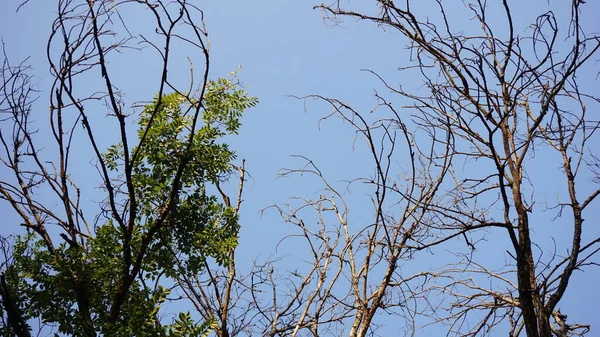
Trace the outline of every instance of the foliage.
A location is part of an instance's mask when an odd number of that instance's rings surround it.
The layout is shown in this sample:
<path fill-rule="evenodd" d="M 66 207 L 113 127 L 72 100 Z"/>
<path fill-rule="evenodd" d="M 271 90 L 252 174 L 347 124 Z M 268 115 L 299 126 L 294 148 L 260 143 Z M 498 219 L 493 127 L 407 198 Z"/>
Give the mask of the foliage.
<path fill-rule="evenodd" d="M 240 221 L 238 217 L 245 177 L 244 165 L 234 166 L 236 155 L 225 142 L 239 131 L 242 112 L 258 104 L 232 79 L 209 80 L 209 44 L 203 11 L 186 0 L 90 1 L 58 0 L 58 12 L 46 48 L 53 82 L 49 91 L 51 142 L 40 145 L 35 135 L 40 124 L 31 121 L 35 98 L 28 66 L 3 61 L 0 76 L 0 160 L 11 176 L 0 176 L 0 198 L 18 213 L 27 232 L 11 242 L 0 236 L 0 252 L 6 257 L 0 265 L 0 334 L 30 337 L 36 318 L 56 336 L 279 336 L 338 336 L 413 335 L 426 328 L 448 336 L 574 337 L 587 335 L 591 328 L 571 306 L 571 291 L 581 280 L 579 273 L 597 265 L 600 240 L 589 225 L 600 197 L 600 156 L 597 151 L 600 124 L 592 112 L 600 101 L 589 80 L 597 70 L 593 61 L 600 52 L 600 37 L 584 24 L 593 17 L 585 1 L 556 2 L 521 16 L 519 4 L 470 0 L 457 4 L 440 0 L 353 2 L 335 2 L 314 6 L 331 22 L 357 21 L 381 27 L 409 52 L 397 66 L 402 79 L 369 70 L 384 90 L 375 91 L 375 108 L 365 110 L 340 99 L 314 94 L 301 99 L 320 102 L 330 110 L 319 122 L 338 118 L 366 143 L 354 147 L 354 154 L 332 164 L 334 177 L 307 156 L 295 155 L 304 165 L 279 171 L 282 177 L 300 176 L 303 184 L 313 178 L 322 190 L 267 207 L 293 228 L 275 247 L 276 255 L 244 269 L 235 267 Z M 142 70 L 159 72 L 155 98 L 136 113 L 137 133 L 131 133 L 131 113 L 110 69 L 128 51 L 155 52 L 164 64 Z M 91 152 L 105 198 L 96 204 L 77 186 L 72 162 L 80 139 Z M 181 61 L 171 48 L 183 45 L 194 49 L 204 62 L 190 61 L 190 85 L 179 86 Z M 105 149 L 105 125 L 97 125 L 98 117 L 113 123 L 115 140 Z M 224 185 L 239 172 L 237 203 L 231 201 Z M 131 13 L 149 15 L 150 20 L 122 19 Z M 324 151 L 340 151 L 336 143 L 322 142 Z M 134 21 L 144 22 L 139 35 L 129 24 Z M 194 68 L 204 63 L 199 86 Z M 100 104 L 106 116 L 91 115 Z M 93 208 L 93 222 L 83 214 Z M 368 173 L 346 176 L 367 168 Z"/>
<path fill-rule="evenodd" d="M 211 320 L 199 325 L 187 314 L 181 313 L 173 324 L 163 325 L 159 317 L 160 306 L 167 300 L 170 290 L 156 285 L 158 279 L 176 281 L 177 277 L 201 273 L 208 258 L 214 258 L 219 265 L 229 264 L 228 252 L 236 247 L 239 225 L 236 212 L 208 192 L 209 187 L 228 177 L 235 154 L 220 138 L 238 132 L 242 112 L 257 102 L 228 79 L 220 79 L 208 82 L 202 116 L 203 126 L 193 133 L 193 118 L 185 113 L 189 108 L 200 109 L 200 101 L 189 101 L 182 95 L 174 93 L 156 97 L 151 104 L 146 105 L 139 118 L 138 137 L 146 140 L 133 150 L 139 153 L 133 172 L 133 181 L 139 207 L 135 219 L 134 232 L 127 246 L 124 242 L 126 233 L 111 219 L 97 227 L 94 236 L 86 238 L 82 245 L 71 245 L 66 241 L 52 251 L 47 248 L 44 241 L 34 233 L 19 237 L 14 248 L 15 262 L 6 270 L 12 289 L 18 289 L 18 297 L 26 319 L 39 317 L 46 323 L 58 323 L 58 333 L 77 336 L 84 335 L 85 326 L 74 287 L 86 288 L 93 327 L 100 327 L 104 335 L 121 336 L 202 336 L 215 325 Z M 149 244 L 138 278 L 132 283 L 119 322 L 109 324 L 110 305 L 119 287 L 120 274 L 124 267 L 124 250 L 129 249 L 136 253 L 162 213 L 161 207 L 167 204 L 178 166 L 182 160 L 188 163 L 181 174 L 181 189 L 164 225 Z M 123 145 L 119 144 L 110 147 L 104 156 L 111 170 L 118 174 L 124 169 Z"/>

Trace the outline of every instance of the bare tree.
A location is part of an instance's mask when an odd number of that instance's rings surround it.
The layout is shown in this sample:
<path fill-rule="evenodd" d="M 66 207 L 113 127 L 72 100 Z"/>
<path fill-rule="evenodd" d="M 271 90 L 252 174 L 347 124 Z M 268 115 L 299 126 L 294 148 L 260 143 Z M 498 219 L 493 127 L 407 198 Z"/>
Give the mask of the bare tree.
<path fill-rule="evenodd" d="M 411 1 L 375 1 L 377 8 L 355 11 L 340 4 L 317 6 L 332 20 L 354 19 L 371 22 L 401 35 L 411 51 L 411 61 L 400 65 L 403 76 L 415 76 L 421 79 L 425 89 L 411 91 L 391 83 L 388 75 L 376 75 L 403 106 L 397 121 L 406 113 L 411 115 L 415 133 L 428 135 L 431 143 L 448 144 L 445 181 L 439 184 L 444 191 L 439 200 L 424 200 L 419 205 L 428 220 L 429 230 L 438 230 L 444 239 L 453 237 L 461 227 L 469 247 L 475 250 L 482 228 L 495 237 L 505 235 L 507 244 L 500 249 L 508 258 L 506 266 L 498 270 L 477 261 L 477 254 L 466 253 L 459 255 L 453 265 L 440 268 L 431 289 L 447 295 L 434 314 L 437 320 L 451 323 L 449 334 L 467 336 L 492 334 L 497 325 L 504 322 L 510 336 L 556 336 L 583 335 L 590 326 L 568 322 L 559 307 L 575 271 L 595 264 L 592 259 L 600 247 L 600 238 L 583 235 L 585 215 L 599 194 L 598 155 L 592 145 L 598 142 L 599 119 L 588 111 L 600 101 L 594 94 L 593 76 L 589 81 L 579 79 L 590 73 L 597 74 L 594 57 L 600 47 L 600 37 L 587 29 L 584 23 L 589 13 L 584 2 L 575 1 L 541 13 L 527 27 L 517 24 L 513 14 L 519 7 L 506 2 L 471 1 L 461 5 L 440 1 L 416 4 Z M 534 191 L 548 186 L 547 178 L 537 176 L 535 155 L 546 154 L 544 166 L 560 177 L 552 191 L 560 194 L 554 204 L 547 200 L 537 200 Z M 553 220 L 571 228 L 560 235 L 570 235 L 569 241 L 558 237 L 553 251 L 542 248 L 550 235 L 533 235 L 544 231 L 543 223 Z M 463 9 L 472 17 L 471 25 L 451 19 Z M 398 188 L 383 181 L 378 196 Z M 424 153 L 425 161 L 438 162 L 439 156 Z M 416 250 L 430 245 L 419 241 Z M 392 241 L 405 248 L 407 243 Z M 440 315 L 444 307 L 448 316 Z"/>
<path fill-rule="evenodd" d="M 393 332 L 411 335 L 414 331 L 416 318 L 425 308 L 420 302 L 424 294 L 424 286 L 433 274 L 426 270 L 414 273 L 405 272 L 402 267 L 414 260 L 414 254 L 426 247 L 432 247 L 464 232 L 464 228 L 456 228 L 453 234 L 443 237 L 429 225 L 432 220 L 429 208 L 441 198 L 440 187 L 450 171 L 453 143 L 449 133 L 444 141 L 434 143 L 425 139 L 418 143 L 394 107 L 381 97 L 375 111 L 381 110 L 376 119 L 364 116 L 344 102 L 319 96 L 305 97 L 327 103 L 332 109 L 332 113 L 323 119 L 340 118 L 353 127 L 358 138 L 365 141 L 373 176 L 353 180 L 345 187 L 350 189 L 357 185 L 360 190 L 368 193 L 368 200 L 362 200 L 356 215 L 352 216 L 353 208 L 347 203 L 344 189 L 330 182 L 314 161 L 302 156 L 298 157 L 306 163 L 301 169 L 282 170 L 281 176 L 303 175 L 305 179 L 316 178 L 324 188 L 317 198 L 297 197 L 288 205 L 272 206 L 286 221 L 297 229 L 278 245 L 285 246 L 286 240 L 301 240 L 304 244 L 293 243 L 294 247 L 305 245 L 305 250 L 294 249 L 293 254 L 300 257 L 296 268 L 287 267 L 280 261 L 273 261 L 261 266 L 251 276 L 250 287 L 258 314 L 256 321 L 262 334 L 270 336 L 331 335 L 365 336 L 378 333 L 378 327 L 386 323 L 380 317 L 390 315 L 403 318 Z M 401 168 L 395 164 L 402 159 L 407 165 Z M 366 219 L 358 220 L 361 214 L 367 214 Z"/>
<path fill-rule="evenodd" d="M 598 119 L 585 114 L 589 106 L 599 103 L 587 81 L 578 82 L 583 72 L 595 72 L 592 60 L 600 46 L 598 37 L 585 31 L 581 14 L 585 4 L 575 1 L 557 18 L 552 10 L 541 14 L 528 26 L 517 26 L 507 1 L 488 5 L 484 0 L 467 3 L 449 13 L 440 0 L 418 5 L 406 0 L 403 7 L 392 1 L 377 1 L 373 10 L 354 11 L 337 4 L 316 6 L 336 24 L 352 18 L 377 24 L 384 29 L 401 33 L 413 57 L 399 68 L 404 77 L 421 79 L 423 86 L 407 89 L 391 84 L 389 76 L 372 72 L 392 95 L 376 94 L 377 106 L 369 111 L 360 111 L 340 100 L 316 95 L 302 98 L 327 103 L 333 111 L 323 119 L 339 118 L 354 129 L 359 140 L 365 142 L 372 174 L 350 180 L 347 186 L 338 186 L 308 157 L 298 156 L 304 163 L 303 168 L 282 170 L 281 176 L 301 175 L 303 179 L 316 178 L 324 188 L 317 197 L 296 197 L 288 204 L 270 207 L 296 229 L 277 246 L 284 252 L 287 241 L 293 241 L 293 268 L 285 257 L 258 264 L 236 286 L 243 299 L 245 335 L 291 336 L 416 334 L 417 325 L 434 325 L 446 330 L 448 335 L 467 336 L 491 335 L 505 332 L 510 336 L 565 336 L 586 334 L 591 326 L 568 321 L 558 306 L 575 271 L 594 264 L 592 258 L 599 248 L 600 238 L 582 236 L 583 217 L 600 192 L 597 157 L 590 145 L 597 137 Z M 532 176 L 542 154 L 555 162 L 543 166 L 558 167 L 553 175 L 563 179 L 551 192 L 560 195 L 555 205 L 533 193 L 547 185 L 546 177 Z M 552 221 L 569 224 L 570 241 L 555 237 L 537 223 Z M 472 18 L 471 25 L 454 28 L 452 18 L 461 9 Z M 438 265 L 424 265 L 419 259 L 430 252 L 446 253 Z M 369 201 L 349 201 L 347 192 L 355 188 L 369 195 Z M 492 26 L 491 11 L 502 17 L 505 22 L 499 27 Z M 485 242 L 492 239 L 500 243 L 489 249 Z M 304 243 L 304 250 L 298 250 L 298 240 Z M 382 317 L 393 316 L 393 324 Z M 481 252 L 495 255 L 481 258 Z"/>
<path fill-rule="evenodd" d="M 418 324 L 442 325 L 449 335 L 476 336 L 505 332 L 510 336 L 565 336 L 586 334 L 591 326 L 568 321 L 558 306 L 576 270 L 595 264 L 592 258 L 599 248 L 600 238 L 582 236 L 583 218 L 599 193 L 598 158 L 590 145 L 597 137 L 598 119 L 585 113 L 597 100 L 586 81 L 578 82 L 583 71 L 596 73 L 592 61 L 600 45 L 599 37 L 585 31 L 581 15 L 584 4 L 576 1 L 558 18 L 552 10 L 537 16 L 531 25 L 518 28 L 507 1 L 492 5 L 477 0 L 460 8 L 473 18 L 471 26 L 455 28 L 442 0 L 416 6 L 407 0 L 403 7 L 391 1 L 378 1 L 375 9 L 367 13 L 343 8 L 340 4 L 316 6 L 337 24 L 352 18 L 374 23 L 385 29 L 401 33 L 413 57 L 399 68 L 405 77 L 421 79 L 424 86 L 413 91 L 391 84 L 389 76 L 373 73 L 391 95 L 376 93 L 377 106 L 371 111 L 359 111 L 343 101 L 316 95 L 302 98 L 327 103 L 333 112 L 323 119 L 339 118 L 355 130 L 358 139 L 366 144 L 372 175 L 351 180 L 348 186 L 336 186 L 310 158 L 299 156 L 305 165 L 299 169 L 282 170 L 282 176 L 301 175 L 304 179 L 317 178 L 324 190 L 316 197 L 295 197 L 289 204 L 272 206 L 295 230 L 278 245 L 285 248 L 287 240 L 294 240 L 294 268 L 282 257 L 258 265 L 236 285 L 243 299 L 245 335 L 260 334 L 265 336 L 336 335 L 360 336 L 396 333 L 414 335 Z M 557 168 L 553 175 L 563 179 L 551 192 L 560 195 L 555 205 L 533 193 L 547 185 L 546 177 L 535 176 L 536 154 L 555 162 L 543 165 Z M 554 237 L 537 223 L 552 221 L 569 224 L 569 240 Z M 449 249 L 457 250 L 433 266 L 421 264 L 418 259 L 429 251 L 445 252 Z M 370 202 L 349 202 L 345 191 L 368 187 Z M 492 26 L 490 12 L 500 13 L 506 22 L 498 28 Z M 402 326 L 390 331 L 387 314 Z M 499 247 L 488 248 L 484 242 L 493 237 Z M 298 239 L 304 243 L 304 250 L 298 251 Z M 419 12 L 412 7 L 427 8 L 428 12 Z M 496 255 L 482 258 L 480 251 Z M 548 250 L 548 241 L 557 245 Z"/>

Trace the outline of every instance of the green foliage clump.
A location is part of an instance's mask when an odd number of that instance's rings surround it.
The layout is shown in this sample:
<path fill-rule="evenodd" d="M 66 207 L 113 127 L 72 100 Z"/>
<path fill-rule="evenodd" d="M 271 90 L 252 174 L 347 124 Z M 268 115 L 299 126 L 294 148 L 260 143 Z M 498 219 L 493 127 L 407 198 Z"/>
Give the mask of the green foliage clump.
<path fill-rule="evenodd" d="M 229 263 L 229 252 L 236 246 L 239 227 L 237 212 L 211 193 L 215 185 L 230 176 L 235 153 L 222 140 L 225 136 L 238 133 L 243 110 L 257 105 L 257 99 L 249 96 L 228 78 L 209 82 L 202 100 L 193 100 L 175 92 L 157 97 L 142 110 L 138 123 L 139 144 L 131 150 L 131 190 L 125 182 L 125 156 L 123 143 L 111 146 L 102 158 L 114 176 L 115 200 L 122 208 L 126 219 L 132 202 L 136 204 L 133 220 L 126 228 L 117 224 L 116 219 L 109 217 L 103 224 L 96 227 L 92 236 L 79 235 L 77 244 L 70 244 L 67 240 L 52 250 L 36 233 L 17 238 L 14 248 L 15 261 L 6 271 L 7 280 L 25 319 L 40 317 L 43 322 L 57 326 L 59 334 L 85 336 L 90 322 L 84 322 L 90 316 L 95 332 L 108 336 L 205 336 L 214 328 L 215 321 L 196 323 L 188 313 L 181 313 L 168 325 L 159 318 L 160 306 L 167 300 L 171 290 L 167 285 L 175 283 L 177 279 L 201 273 L 208 258 L 223 266 Z M 131 283 L 117 322 L 110 322 L 109 313 L 125 272 L 130 272 L 131 267 L 124 262 L 128 250 L 133 257 L 143 256 L 139 272 Z M 81 294 L 86 294 L 85 301 L 80 301 Z M 81 308 L 84 302 L 89 308 Z"/>

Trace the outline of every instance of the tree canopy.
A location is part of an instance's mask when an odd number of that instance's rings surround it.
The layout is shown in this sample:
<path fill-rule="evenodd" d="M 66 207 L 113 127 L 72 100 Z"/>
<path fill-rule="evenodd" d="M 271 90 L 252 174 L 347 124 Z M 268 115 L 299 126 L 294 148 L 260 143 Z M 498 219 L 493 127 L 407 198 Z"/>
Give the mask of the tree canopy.
<path fill-rule="evenodd" d="M 40 89 L 28 60 L 13 64 L 10 48 L 5 47 L 0 77 L 1 204 L 19 217 L 18 223 L 7 223 L 18 234 L 1 236 L 0 293 L 1 335 L 23 337 L 37 335 L 72 336 L 370 336 L 407 335 L 567 337 L 591 335 L 595 325 L 567 304 L 583 278 L 581 271 L 597 274 L 600 238 L 594 224 L 600 192 L 599 120 L 594 113 L 600 101 L 596 93 L 600 36 L 588 24 L 593 14 L 587 2 L 548 3 L 525 14 L 523 4 L 474 0 L 458 4 L 440 0 L 313 3 L 330 30 L 351 23 L 406 48 L 408 57 L 394 59 L 395 72 L 364 71 L 375 82 L 371 108 L 346 82 L 347 97 L 316 92 L 290 100 L 316 117 L 330 138 L 302 154 L 291 153 L 299 166 L 282 168 L 278 174 L 291 199 L 253 201 L 253 213 L 270 214 L 259 229 L 241 209 L 250 175 L 235 145 L 253 142 L 241 132 L 244 112 L 259 105 L 235 72 L 213 78 L 209 16 L 200 5 L 184 0 L 89 1 L 59 0 L 45 49 L 51 85 Z M 269 257 L 240 253 L 239 244 L 246 240 Z M 284 128 L 291 134 L 302 125 L 275 125 L 261 125 L 261 134 Z M 244 237 L 244 228 L 269 232 L 266 238 Z M 339 156 L 338 137 L 354 150 L 350 156 Z M 591 311 L 598 289 L 580 306 Z M 384 58 L 374 50 L 367 66 Z M 245 151 L 266 152 L 261 147 L 241 146 Z M 300 142 L 312 143 L 308 129 Z M 336 84 L 335 77 L 318 79 Z"/>

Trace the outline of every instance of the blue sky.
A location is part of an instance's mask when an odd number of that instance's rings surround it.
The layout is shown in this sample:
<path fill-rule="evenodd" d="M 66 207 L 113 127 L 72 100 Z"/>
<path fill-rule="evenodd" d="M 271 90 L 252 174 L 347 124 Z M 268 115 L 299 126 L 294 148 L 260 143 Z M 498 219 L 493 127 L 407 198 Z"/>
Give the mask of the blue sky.
<path fill-rule="evenodd" d="M 410 56 L 405 47 L 406 41 L 397 34 L 383 30 L 369 23 L 347 20 L 338 26 L 323 20 L 322 14 L 312 8 L 318 2 L 282 0 L 260 1 L 198 1 L 204 11 L 211 42 L 211 77 L 221 77 L 241 66 L 239 76 L 251 94 L 259 97 L 261 104 L 245 114 L 240 135 L 229 140 L 241 159 L 245 158 L 251 179 L 246 185 L 243 208 L 240 254 L 247 264 L 254 258 L 264 259 L 275 253 L 274 247 L 291 229 L 272 211 L 261 216 L 260 210 L 272 204 L 286 202 L 289 197 L 297 195 L 317 195 L 323 187 L 307 178 L 289 179 L 276 179 L 281 168 L 298 166 L 302 163 L 289 155 L 306 155 L 318 163 L 328 177 L 342 188 L 344 180 L 372 173 L 365 160 L 365 148 L 359 139 L 354 143 L 353 129 L 338 120 L 319 121 L 330 109 L 326 106 L 289 97 L 317 94 L 347 101 L 359 110 L 367 112 L 375 106 L 374 89 L 385 92 L 373 75 L 360 70 L 367 68 L 383 74 L 394 84 L 418 87 L 419 79 L 405 77 L 396 70 L 407 62 Z M 53 1 L 32 1 L 16 15 L 14 10 L 18 1 L 3 2 L 0 6 L 0 32 L 11 60 L 16 63 L 28 56 L 43 89 L 50 85 L 45 53 L 47 36 L 53 17 Z M 155 79 L 143 70 L 144 66 L 152 67 L 154 60 L 143 53 L 131 52 L 112 65 L 119 73 L 117 79 L 131 102 L 150 99 L 155 92 Z M 600 312 L 600 296 L 595 283 L 600 275 L 596 269 L 576 278 L 577 284 L 568 291 L 564 304 L 570 317 L 583 322 L 594 322 L 596 312 Z M 527 23 L 547 6 L 546 0 L 521 1 L 514 13 L 524 32 Z M 539 169 L 529 173 L 539 179 L 551 181 L 560 173 L 555 164 L 550 171 L 544 168 L 545 155 L 541 153 L 535 160 Z M 363 190 L 353 190 L 353 216 L 359 222 L 370 217 L 359 208 L 366 199 Z M 534 228 L 535 234 L 544 235 L 548 232 L 561 236 L 560 223 L 549 223 Z M 597 237 L 600 231 L 597 225 L 599 211 L 588 212 L 588 235 Z M 457 11 L 450 13 L 460 22 L 467 19 L 462 2 L 456 1 Z M 541 188 L 535 191 L 540 198 L 554 198 L 554 190 Z M 585 11 L 600 13 L 600 4 L 589 0 Z M 93 168 L 83 156 L 76 166 L 83 172 Z M 439 261 L 443 250 L 436 256 L 423 256 L 422 265 Z M 416 10 L 433 18 L 438 14 L 423 6 Z M 591 31 L 600 30 L 594 16 L 588 23 Z M 12 226 L 5 223 L 0 233 L 12 232 Z M 182 81 L 186 80 L 187 73 L 184 67 L 179 70 Z M 129 63 L 138 66 L 136 73 L 130 73 Z M 295 251 L 291 245 L 276 253 Z M 86 181 L 90 190 L 99 181 Z M 493 255 L 482 259 L 495 263 Z M 100 126 L 110 131 L 113 126 L 107 124 Z M 496 244 L 492 237 L 487 239 L 492 247 Z M 177 55 L 185 65 L 184 53 Z M 1 203 L 2 214 L 8 205 Z M 41 100 L 45 104 L 46 96 L 43 92 Z M 458 23 L 455 29 L 459 30 L 463 27 Z M 39 120 L 46 118 L 43 111 Z"/>

